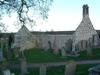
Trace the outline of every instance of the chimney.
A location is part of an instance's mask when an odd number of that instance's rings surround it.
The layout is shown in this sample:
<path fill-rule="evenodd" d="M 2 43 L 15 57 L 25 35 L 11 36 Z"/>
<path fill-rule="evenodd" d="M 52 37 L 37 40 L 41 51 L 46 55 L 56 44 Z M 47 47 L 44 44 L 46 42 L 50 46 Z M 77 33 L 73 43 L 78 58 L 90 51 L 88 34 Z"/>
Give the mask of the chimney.
<path fill-rule="evenodd" d="M 89 17 L 89 8 L 87 4 L 85 5 L 83 5 L 83 19 L 87 14 Z"/>

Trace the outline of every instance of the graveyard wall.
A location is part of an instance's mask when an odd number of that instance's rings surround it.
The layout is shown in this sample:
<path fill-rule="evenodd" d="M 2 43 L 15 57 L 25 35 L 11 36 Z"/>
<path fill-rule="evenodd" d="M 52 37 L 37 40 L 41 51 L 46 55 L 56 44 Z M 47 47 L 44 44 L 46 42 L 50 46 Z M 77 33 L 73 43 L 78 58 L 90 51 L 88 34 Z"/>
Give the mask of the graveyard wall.
<path fill-rule="evenodd" d="M 34 36 L 36 39 L 36 44 L 37 48 L 42 48 L 46 47 L 48 49 L 54 49 L 55 36 L 57 37 L 58 41 L 58 49 L 62 49 L 60 48 L 65 47 L 66 42 L 70 39 L 72 40 L 72 36 L 74 35 L 52 35 L 48 34 L 49 35 L 34 35 Z"/>

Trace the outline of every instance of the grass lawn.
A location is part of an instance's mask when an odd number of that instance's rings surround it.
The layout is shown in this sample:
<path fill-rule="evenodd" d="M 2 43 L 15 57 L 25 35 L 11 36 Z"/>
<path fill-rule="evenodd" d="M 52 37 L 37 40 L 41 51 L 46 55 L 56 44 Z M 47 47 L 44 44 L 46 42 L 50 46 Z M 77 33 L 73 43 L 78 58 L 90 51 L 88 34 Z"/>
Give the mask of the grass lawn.
<path fill-rule="evenodd" d="M 88 56 L 86 50 L 84 51 L 79 52 L 80 56 L 78 57 L 71 57 L 71 56 L 66 58 L 62 58 L 61 55 L 61 53 L 57 55 L 53 54 L 53 50 L 48 50 L 46 53 L 44 50 L 40 49 L 34 49 L 26 50 L 24 51 L 25 57 L 26 57 L 28 62 L 36 63 L 47 62 L 60 62 L 72 60 L 77 60 L 75 61 L 80 60 L 93 60 L 100 59 L 100 48 L 96 48 L 98 49 L 93 49 L 92 52 L 92 56 Z M 18 60 L 14 58 L 13 52 L 12 51 L 13 59 L 9 60 L 7 60 L 11 63 L 19 63 L 19 61 Z M 4 56 L 5 57 L 7 58 L 7 54 L 5 51 Z"/>
<path fill-rule="evenodd" d="M 80 60 L 91 60 L 100 59 L 100 50 L 98 47 L 97 49 L 93 49 L 92 52 L 92 56 L 87 56 L 87 52 L 85 51 L 83 51 L 79 52 L 80 56 L 78 57 L 72 57 L 62 58 L 61 55 L 62 54 L 54 55 L 52 50 L 50 50 L 46 52 L 44 50 L 40 49 L 34 49 L 26 50 L 24 51 L 25 55 L 25 57 L 26 57 L 28 62 L 36 63 L 45 62 L 59 62 L 73 60 L 77 60 L 75 61 Z M 75 73 L 75 75 L 88 75 L 88 70 L 89 68 L 97 65 L 98 64 L 87 64 L 85 65 L 77 65 Z M 46 70 L 47 74 L 48 75 L 64 75 L 65 67 L 66 66 L 59 66 L 57 67 L 47 67 L 47 72 Z M 39 75 L 39 68 L 30 68 L 28 69 L 30 73 L 30 74 L 27 75 Z M 9 60 L 8 61 L 8 62 L 13 63 L 19 63 L 19 61 L 13 57 L 13 59 Z M 20 71 L 19 69 L 11 69 L 11 72 L 17 73 L 15 74 L 17 75 L 21 72 Z M 4 55 L 7 59 L 7 54 L 5 51 Z"/>
<path fill-rule="evenodd" d="M 32 50 L 31 48 L 31 50 L 27 50 L 25 51 L 25 55 L 27 59 L 28 62 L 40 63 L 41 62 L 59 62 L 73 60 L 77 60 L 75 61 L 80 60 L 91 60 L 100 59 L 100 49 L 99 48 L 97 49 L 93 49 L 92 52 L 92 56 L 88 56 L 86 50 L 84 51 L 79 52 L 80 56 L 78 57 L 72 57 L 62 58 L 61 55 L 62 54 L 54 55 L 52 50 L 50 50 L 46 52 L 45 51 L 40 49 L 36 49 Z"/>
<path fill-rule="evenodd" d="M 85 64 L 83 65 L 77 65 L 76 68 L 75 75 L 88 75 L 89 73 L 88 74 L 88 69 L 94 66 L 97 66 L 99 64 Z M 47 67 L 46 71 L 46 75 L 64 75 L 65 70 L 65 66 L 59 66 L 57 67 Z M 26 75 L 39 75 L 39 68 L 30 68 L 29 69 L 28 68 L 29 74 Z M 13 72 L 17 75 L 19 75 L 20 71 L 19 69 L 11 69 L 11 72 Z M 1 74 L 0 73 L 0 75 L 1 75 Z"/>

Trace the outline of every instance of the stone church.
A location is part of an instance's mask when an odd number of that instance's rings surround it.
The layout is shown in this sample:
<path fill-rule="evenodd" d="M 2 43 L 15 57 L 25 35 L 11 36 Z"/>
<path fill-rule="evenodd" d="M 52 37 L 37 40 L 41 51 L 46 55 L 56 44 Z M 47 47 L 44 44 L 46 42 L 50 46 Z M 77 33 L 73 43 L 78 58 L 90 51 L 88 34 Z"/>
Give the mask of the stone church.
<path fill-rule="evenodd" d="M 67 51 L 71 52 L 73 51 L 77 51 L 86 50 L 86 49 L 89 45 L 93 47 L 98 47 L 99 45 L 99 37 L 97 31 L 95 30 L 89 17 L 89 9 L 88 5 L 83 5 L 83 17 L 81 22 L 75 31 L 59 31 L 43 32 L 34 32 L 36 31 L 31 32 L 25 27 L 27 26 L 22 26 L 20 30 L 15 34 L 15 40 L 13 44 L 13 46 L 17 46 L 21 48 L 21 50 L 32 48 L 39 48 L 48 49 L 46 50 L 50 49 L 54 49 L 55 43 L 56 42 L 57 42 L 56 45 L 58 48 L 58 49 L 62 49 L 63 46 Z"/>

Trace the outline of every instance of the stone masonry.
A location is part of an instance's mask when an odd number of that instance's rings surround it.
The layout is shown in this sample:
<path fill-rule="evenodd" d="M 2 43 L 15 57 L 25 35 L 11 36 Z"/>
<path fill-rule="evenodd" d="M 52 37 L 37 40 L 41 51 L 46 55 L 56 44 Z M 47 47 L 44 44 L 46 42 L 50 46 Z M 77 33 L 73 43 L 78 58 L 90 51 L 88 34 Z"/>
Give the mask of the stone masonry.
<path fill-rule="evenodd" d="M 13 48 L 16 47 L 20 47 L 20 50 L 23 50 L 33 48 L 35 47 L 35 40 L 33 36 L 30 32 L 26 27 L 26 26 L 23 25 L 19 31 L 15 34 L 15 40 L 12 46 Z"/>
<path fill-rule="evenodd" d="M 54 49 L 54 45 L 55 37 L 56 36 L 58 40 L 58 49 L 62 49 L 60 48 L 65 47 L 66 50 L 68 50 L 68 52 L 77 51 L 85 50 L 87 47 L 87 41 L 90 41 L 92 45 L 93 47 L 93 45 L 97 46 L 99 44 L 97 43 L 99 40 L 98 35 L 92 24 L 92 23 L 89 17 L 89 9 L 88 5 L 83 5 L 83 18 L 81 22 L 74 33 L 69 32 L 72 34 L 66 33 L 62 34 L 64 33 L 57 34 L 54 32 L 36 32 L 36 34 L 34 30 L 33 34 L 29 32 L 30 31 L 26 28 L 27 27 L 23 25 L 19 31 L 15 34 L 15 40 L 13 46 L 13 47 L 16 46 L 21 48 L 20 50 L 28 49 L 33 48 L 42 48 L 45 49 L 43 48 L 47 49 L 45 50 Z M 49 34 L 52 33 L 54 34 Z"/>
<path fill-rule="evenodd" d="M 74 52 L 75 48 L 75 44 L 78 44 L 76 43 L 81 42 L 81 49 L 85 49 L 83 48 L 84 44 L 83 42 L 85 41 L 89 41 L 87 40 L 92 39 L 91 42 L 93 45 L 93 37 L 94 35 L 98 35 L 92 24 L 92 23 L 89 17 L 89 9 L 88 5 L 83 5 L 83 18 L 81 22 L 74 33 L 73 38 L 74 36 L 73 49 Z"/>

